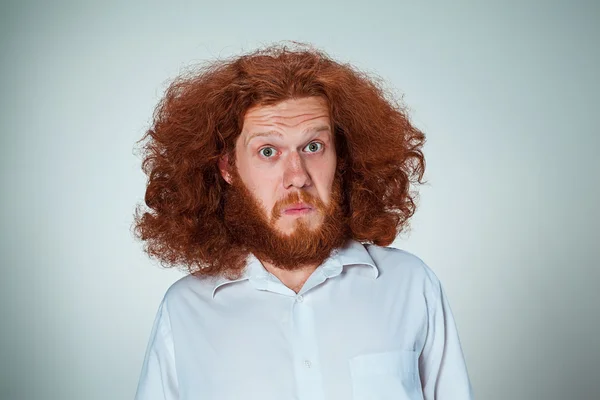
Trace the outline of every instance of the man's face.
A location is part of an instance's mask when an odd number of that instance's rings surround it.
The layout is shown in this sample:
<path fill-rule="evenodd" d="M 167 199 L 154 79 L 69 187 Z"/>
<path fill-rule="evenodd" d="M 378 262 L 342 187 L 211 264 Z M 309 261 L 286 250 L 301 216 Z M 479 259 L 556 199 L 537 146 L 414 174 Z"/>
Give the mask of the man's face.
<path fill-rule="evenodd" d="M 248 109 L 244 119 L 242 132 L 237 141 L 235 151 L 237 172 L 241 181 L 261 208 L 267 221 L 272 228 L 284 235 L 289 235 L 302 226 L 313 232 L 323 224 L 326 207 L 330 204 L 336 168 L 336 153 L 329 112 L 326 101 L 318 96 L 287 100 L 272 106 L 261 106 Z M 225 180 L 232 177 L 221 168 Z"/>

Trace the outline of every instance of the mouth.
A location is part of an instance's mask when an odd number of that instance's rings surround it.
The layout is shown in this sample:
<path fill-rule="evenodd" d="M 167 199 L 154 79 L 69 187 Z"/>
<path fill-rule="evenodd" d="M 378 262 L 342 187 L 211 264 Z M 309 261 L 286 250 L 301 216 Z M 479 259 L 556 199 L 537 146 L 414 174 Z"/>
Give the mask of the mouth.
<path fill-rule="evenodd" d="M 310 205 L 309 205 L 305 203 L 300 203 L 296 204 L 291 205 L 293 206 L 288 207 L 284 210 L 284 214 L 289 215 L 299 215 L 308 213 L 314 210 L 313 209 Z"/>

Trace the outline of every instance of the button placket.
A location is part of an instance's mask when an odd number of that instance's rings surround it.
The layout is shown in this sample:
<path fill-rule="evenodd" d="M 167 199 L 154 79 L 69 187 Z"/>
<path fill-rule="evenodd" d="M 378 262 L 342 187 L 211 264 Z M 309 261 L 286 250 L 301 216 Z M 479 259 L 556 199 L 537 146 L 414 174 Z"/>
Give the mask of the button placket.
<path fill-rule="evenodd" d="M 297 396 L 299 400 L 325 400 L 325 395 L 323 391 L 322 373 L 318 361 L 318 342 L 315 331 L 313 310 L 311 306 L 312 302 L 307 299 L 305 295 L 296 295 L 292 307 L 292 330 L 294 358 L 295 360 L 295 375 L 297 383 Z"/>

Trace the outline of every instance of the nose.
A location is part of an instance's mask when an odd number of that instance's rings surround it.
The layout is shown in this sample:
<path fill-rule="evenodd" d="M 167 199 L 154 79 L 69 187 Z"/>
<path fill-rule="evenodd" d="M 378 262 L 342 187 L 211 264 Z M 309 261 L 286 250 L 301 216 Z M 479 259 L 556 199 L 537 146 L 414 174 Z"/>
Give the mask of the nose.
<path fill-rule="evenodd" d="M 291 152 L 288 156 L 285 162 L 283 177 L 283 184 L 286 189 L 292 187 L 302 188 L 311 184 L 310 176 L 306 168 L 305 163 L 301 156 L 296 152 Z"/>

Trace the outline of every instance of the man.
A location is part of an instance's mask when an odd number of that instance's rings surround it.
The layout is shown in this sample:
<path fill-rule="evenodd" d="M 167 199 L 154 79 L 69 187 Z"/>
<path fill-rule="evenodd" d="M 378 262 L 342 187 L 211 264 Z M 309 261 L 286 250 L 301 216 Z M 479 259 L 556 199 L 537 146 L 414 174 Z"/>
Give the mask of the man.
<path fill-rule="evenodd" d="M 136 214 L 136 232 L 147 244 L 147 252 L 168 265 L 184 266 L 190 274 L 171 286 L 159 307 L 150 338 L 136 396 L 139 400 L 162 399 L 297 399 L 306 400 L 341 399 L 471 399 L 472 393 L 454 320 L 442 287 L 433 272 L 418 258 L 406 252 L 388 247 L 415 211 L 412 183 L 420 183 L 424 172 L 423 133 L 412 126 L 404 112 L 375 81 L 350 66 L 338 63 L 312 48 L 272 47 L 232 59 L 209 64 L 198 72 L 175 80 L 165 94 L 146 137 L 144 169 L 149 178 L 145 201 L 148 208 Z"/>

